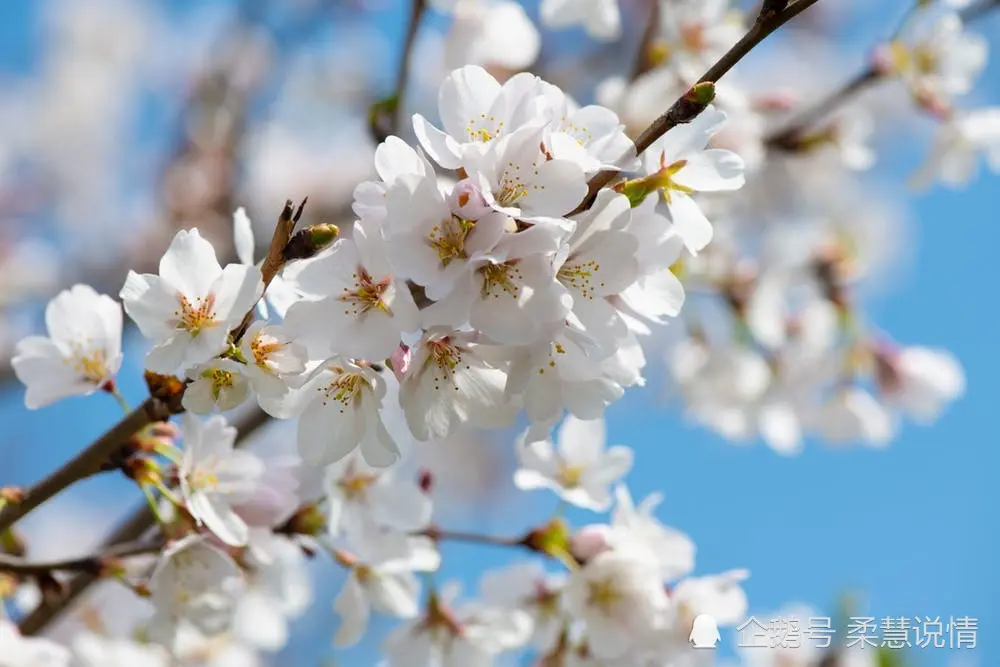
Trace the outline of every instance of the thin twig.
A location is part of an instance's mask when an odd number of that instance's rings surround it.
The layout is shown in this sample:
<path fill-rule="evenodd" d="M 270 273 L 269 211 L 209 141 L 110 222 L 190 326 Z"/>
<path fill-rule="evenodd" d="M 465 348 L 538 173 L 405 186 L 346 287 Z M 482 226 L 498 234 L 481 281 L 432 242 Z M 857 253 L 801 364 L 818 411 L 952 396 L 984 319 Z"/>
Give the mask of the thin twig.
<path fill-rule="evenodd" d="M 437 541 L 443 540 L 483 544 L 505 547 L 515 547 L 532 548 L 524 537 L 501 537 L 461 531 L 446 530 L 433 526 L 418 533 Z"/>
<path fill-rule="evenodd" d="M 781 150 L 794 150 L 798 145 L 799 140 L 810 128 L 868 87 L 887 78 L 870 62 L 866 67 L 823 99 L 797 114 L 796 117 L 777 130 L 765 137 L 764 144 L 769 147 Z M 991 10 L 1000 7 L 1000 0 L 984 0 L 960 10 L 959 14 L 966 23 L 980 18 Z"/>
<path fill-rule="evenodd" d="M 280 214 L 273 233 L 268 252 L 261 266 L 261 271 L 264 289 L 261 294 L 261 300 L 272 281 L 282 269 L 286 261 L 285 250 L 294 235 L 295 226 L 301 217 L 308 198 L 302 200 L 297 209 L 293 208 L 292 200 L 287 200 Z M 238 327 L 232 332 L 233 343 L 237 345 L 253 321 L 256 302 L 248 311 Z"/>
<path fill-rule="evenodd" d="M 647 0 L 649 5 L 649 11 L 646 25 L 643 31 L 638 50 L 636 54 L 632 69 L 629 75 L 629 81 L 635 81 L 643 74 L 653 69 L 656 60 L 653 56 L 652 51 L 656 37 L 660 28 L 660 0 Z"/>
<path fill-rule="evenodd" d="M 426 10 L 426 0 L 412 0 L 403 47 L 398 65 L 394 96 L 396 103 L 392 119 L 392 134 L 398 134 L 402 125 L 402 114 L 404 110 L 404 104 L 405 94 L 409 83 L 413 52 L 420 23 Z"/>
<path fill-rule="evenodd" d="M 635 141 L 635 153 L 629 153 L 621 158 L 619 162 L 625 162 L 633 156 L 641 154 L 654 142 L 672 128 L 678 125 L 691 122 L 706 106 L 692 101 L 695 86 L 715 83 L 727 73 L 754 48 L 780 27 L 817 2 L 819 0 L 798 0 L 781 11 L 775 12 L 765 6 L 748 32 L 699 79 L 689 92 L 680 98 L 664 113 L 651 123 Z M 589 194 L 575 213 L 588 208 L 599 190 L 608 184 L 619 173 L 613 169 L 596 173 L 588 183 Z"/>
<path fill-rule="evenodd" d="M 128 557 L 158 553 L 163 546 L 163 540 L 139 540 L 114 545 L 92 554 L 81 557 L 60 560 L 35 562 L 0 553 L 0 572 L 5 572 L 22 575 L 38 575 L 61 571 L 76 571 L 100 573 L 109 562 Z"/>
<path fill-rule="evenodd" d="M 22 635 L 36 635 L 62 613 L 93 584 L 101 578 L 93 572 L 83 572 L 70 579 L 65 588 L 65 593 L 57 599 L 43 602 L 18 624 Z M 140 539 L 155 525 L 156 521 L 148 504 L 143 502 L 104 540 L 100 549 L 107 550 L 121 544 L 133 542 Z M 272 419 L 261 410 L 257 409 L 243 420 L 236 424 L 238 435 L 235 443 L 237 447 L 244 445 L 248 437 L 268 423 Z"/>
<path fill-rule="evenodd" d="M 17 504 L 7 503 L 0 512 L 0 534 L 22 518 L 66 488 L 77 482 L 101 471 L 103 467 L 120 448 L 126 445 L 131 436 L 149 424 L 168 419 L 173 412 L 171 406 L 158 398 L 150 397 L 72 459 L 35 485 L 24 490 L 24 495 Z"/>

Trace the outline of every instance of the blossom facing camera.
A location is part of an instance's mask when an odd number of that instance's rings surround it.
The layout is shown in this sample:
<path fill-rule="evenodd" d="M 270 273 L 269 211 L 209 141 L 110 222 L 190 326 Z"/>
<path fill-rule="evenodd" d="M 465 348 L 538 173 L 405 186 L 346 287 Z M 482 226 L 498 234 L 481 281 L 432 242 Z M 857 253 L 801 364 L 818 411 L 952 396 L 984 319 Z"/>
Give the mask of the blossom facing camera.
<path fill-rule="evenodd" d="M 89 395 L 112 382 L 121 365 L 122 309 L 110 296 L 99 294 L 87 285 L 78 284 L 54 297 L 46 307 L 45 316 L 48 337 L 32 336 L 22 339 L 17 345 L 11 363 L 16 376 L 26 387 L 25 404 L 30 409 L 37 409 L 73 395 Z"/>
<path fill-rule="evenodd" d="M 218 262 L 213 246 L 201 236 L 197 229 L 179 231 L 159 263 L 159 275 L 139 274 L 130 270 L 120 294 L 126 312 L 134 321 L 144 336 L 155 343 L 146 358 L 146 368 L 157 373 L 171 373 L 179 368 L 206 362 L 225 350 L 230 331 L 257 302 L 264 290 L 260 270 L 252 266 L 231 263 L 223 269 Z"/>

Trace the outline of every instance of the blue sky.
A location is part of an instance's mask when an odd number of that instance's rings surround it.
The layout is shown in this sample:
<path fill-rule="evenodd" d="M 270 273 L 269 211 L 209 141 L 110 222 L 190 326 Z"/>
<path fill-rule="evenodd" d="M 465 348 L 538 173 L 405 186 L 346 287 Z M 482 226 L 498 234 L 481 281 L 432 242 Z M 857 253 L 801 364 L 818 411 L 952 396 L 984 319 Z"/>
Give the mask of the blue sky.
<path fill-rule="evenodd" d="M 1000 466 L 997 380 L 1000 376 L 999 327 L 994 289 L 1000 284 L 1000 264 L 993 255 L 1000 246 L 1000 230 L 996 218 L 1000 202 L 997 177 L 984 175 L 960 193 L 939 189 L 909 199 L 915 257 L 908 275 L 891 290 L 867 302 L 868 317 L 898 340 L 950 348 L 963 363 L 967 373 L 967 395 L 930 428 L 906 425 L 889 450 L 833 449 L 811 441 L 802 456 L 784 459 L 759 443 L 739 448 L 682 421 L 675 408 L 662 406 L 653 390 L 637 390 L 608 411 L 609 440 L 637 448 L 637 465 L 628 481 L 637 499 L 659 489 L 665 496 L 659 518 L 689 534 L 698 545 L 697 574 L 707 574 L 741 566 L 752 571 L 746 586 L 753 611 L 772 611 L 790 602 L 804 602 L 831 612 L 842 594 L 856 593 L 869 616 L 971 616 L 979 619 L 979 648 L 972 653 L 981 667 L 1000 664 L 1000 576 L 996 513 L 1000 498 L 994 478 Z M 119 413 L 112 400 L 71 400 L 38 413 L 25 412 L 16 386 L 0 391 L 0 421 L 4 426 L 0 485 L 34 480 L 105 428 Z M 27 70 L 34 65 L 34 2 L 9 0 L 0 6 L 0 74 Z M 333 656 L 326 645 L 333 621 L 325 602 L 298 627 L 303 638 L 288 654 L 295 664 L 312 665 L 318 657 Z M 448 546 L 445 551 L 446 573 L 473 583 L 475 572 L 506 561 L 508 554 L 490 548 Z M 510 534 L 545 518 L 555 505 L 551 497 L 539 494 L 517 517 L 482 516 L 479 527 Z M 923 146 L 896 144 L 881 155 L 876 177 L 900 182 L 922 154 Z M 869 10 L 843 39 L 859 55 L 891 21 L 889 15 Z M 108 480 L 81 486 L 68 497 L 118 504 L 136 495 L 123 481 Z M 130 359 L 121 376 L 125 392 L 136 401 L 141 397 L 137 347 L 129 345 Z M 1000 64 L 994 62 L 979 82 L 978 98 L 996 103 L 1000 98 Z M 919 667 L 946 665 L 948 650 L 911 650 L 910 664 Z M 339 658 L 340 664 L 371 665 L 373 639 Z M 399 33 L 391 6 L 377 19 L 389 34 Z M 996 16 L 980 24 L 984 34 L 997 34 L 1000 24 Z M 332 594 L 336 581 L 322 583 L 319 596 Z M 590 521 L 585 514 L 569 514 L 575 520 Z"/>

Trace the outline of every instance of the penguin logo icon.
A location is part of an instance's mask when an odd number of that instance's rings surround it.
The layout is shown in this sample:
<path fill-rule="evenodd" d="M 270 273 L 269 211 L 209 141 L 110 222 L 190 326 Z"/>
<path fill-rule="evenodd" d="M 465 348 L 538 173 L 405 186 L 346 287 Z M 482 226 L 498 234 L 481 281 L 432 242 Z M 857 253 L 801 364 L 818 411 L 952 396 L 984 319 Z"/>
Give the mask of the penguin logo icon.
<path fill-rule="evenodd" d="M 716 620 L 711 616 L 707 614 L 700 614 L 695 618 L 689 638 L 695 649 L 711 649 L 716 647 L 716 645 L 721 639 Z"/>

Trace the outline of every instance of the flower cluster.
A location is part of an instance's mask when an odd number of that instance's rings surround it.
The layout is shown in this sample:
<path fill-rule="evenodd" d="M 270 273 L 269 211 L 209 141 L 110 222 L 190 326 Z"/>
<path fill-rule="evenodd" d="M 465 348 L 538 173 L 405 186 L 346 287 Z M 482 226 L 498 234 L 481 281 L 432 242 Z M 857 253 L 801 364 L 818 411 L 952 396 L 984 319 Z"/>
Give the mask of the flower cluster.
<path fill-rule="evenodd" d="M 635 461 L 630 447 L 606 445 L 605 409 L 662 368 L 688 416 L 732 441 L 760 438 L 782 454 L 799 452 L 806 439 L 885 445 L 904 415 L 921 423 L 933 420 L 966 389 L 961 365 L 944 349 L 898 344 L 864 315 L 858 287 L 891 259 L 884 254 L 891 231 L 874 206 L 862 214 L 846 202 L 873 198 L 863 174 L 877 160 L 863 108 L 799 123 L 773 82 L 731 77 L 724 84 L 698 82 L 746 32 L 752 18 L 726 0 L 660 0 L 633 76 L 604 80 L 597 89 L 599 104 L 581 106 L 564 90 L 526 71 L 497 78 L 497 70 L 528 67 L 540 50 L 540 38 L 521 6 L 506 0 L 433 0 L 429 5 L 453 18 L 445 49 L 448 59 L 471 63 L 450 71 L 438 89 L 438 121 L 414 114 L 413 144 L 391 133 L 374 150 L 375 178 L 354 188 L 351 224 L 296 227 L 303 210 L 287 204 L 264 258 L 258 257 L 250 219 L 241 207 L 232 214 L 237 262 L 223 266 L 218 250 L 198 228 L 178 230 L 152 273 L 130 271 L 118 295 L 121 303 L 83 283 L 50 300 L 44 316 L 48 335 L 23 338 L 16 346 L 12 367 L 33 410 L 74 395 L 113 394 L 130 414 L 148 422 L 101 464 L 121 471 L 144 492 L 158 524 L 157 539 L 121 558 L 102 557 L 55 567 L 118 578 L 146 601 L 140 642 L 81 631 L 69 646 L 21 635 L 15 626 L 0 618 L 0 667 L 254 667 L 289 641 L 290 624 L 307 611 L 314 594 L 307 569 L 310 558 L 329 557 L 343 571 L 340 591 L 331 603 L 340 620 L 332 641 L 339 648 L 358 644 L 376 613 L 400 621 L 381 647 L 387 667 L 483 667 L 526 653 L 542 667 L 613 667 L 701 664 L 689 640 L 699 615 L 708 614 L 721 626 L 736 626 L 747 614 L 743 568 L 694 578 L 695 543 L 655 517 L 659 493 L 636 503 L 624 482 Z M 862 80 L 899 80 L 919 108 L 942 122 L 942 137 L 916 180 L 960 185 L 972 176 L 979 152 L 1000 170 L 1000 116 L 995 109 L 955 111 L 953 99 L 969 91 L 987 59 L 985 41 L 967 31 L 955 2 L 920 2 L 885 46 L 877 50 Z M 554 514 L 516 538 L 457 532 L 442 527 L 433 474 L 403 467 L 413 448 L 471 431 L 522 426 L 511 482 L 521 491 L 548 490 L 561 500 Z M 520 550 L 531 555 L 509 567 L 483 573 L 478 596 L 463 596 L 457 585 L 440 583 L 441 543 L 457 539 Z M 542 0 L 541 21 L 549 27 L 582 26 L 595 39 L 612 42 L 623 33 L 618 0 Z M 276 420 L 292 421 L 297 457 L 241 447 L 241 433 L 221 414 L 257 408 Z M 144 365 L 152 399 L 131 412 L 114 379 L 122 366 L 123 312 L 150 344 Z M 0 602 L 10 591 L 57 581 L 0 572 Z M 575 527 L 563 516 L 564 505 L 606 516 Z M 638 151 L 633 139 L 657 117 L 670 121 Z M 812 664 L 825 658 L 767 654 L 775 664 Z"/>

